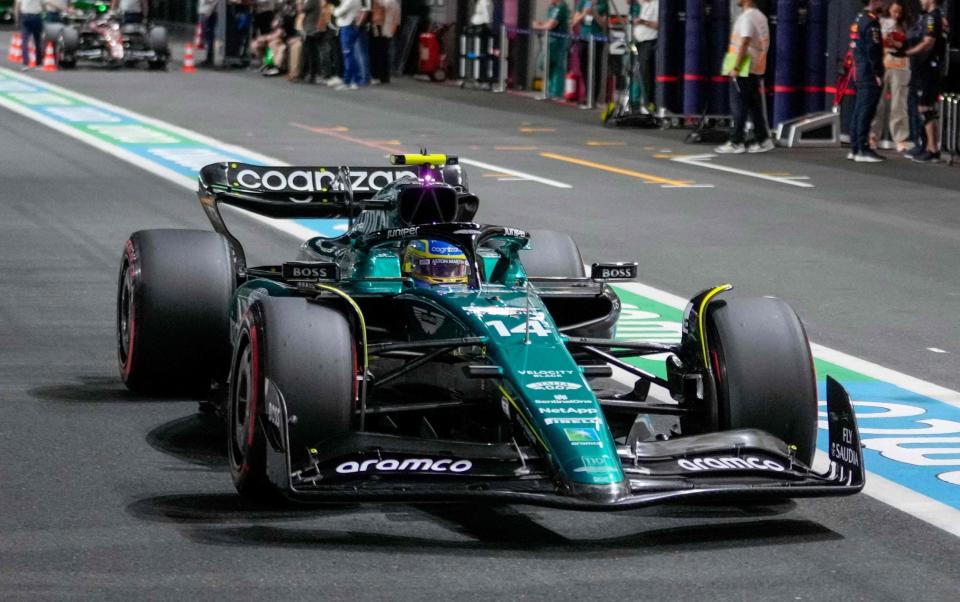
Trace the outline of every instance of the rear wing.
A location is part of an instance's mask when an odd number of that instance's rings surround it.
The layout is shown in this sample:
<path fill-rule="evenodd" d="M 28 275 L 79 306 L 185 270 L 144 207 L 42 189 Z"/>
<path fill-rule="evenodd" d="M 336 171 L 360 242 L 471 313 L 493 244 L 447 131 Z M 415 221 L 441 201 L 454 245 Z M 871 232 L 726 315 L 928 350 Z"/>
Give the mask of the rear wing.
<path fill-rule="evenodd" d="M 404 166 L 370 167 L 340 166 L 262 166 L 231 162 L 207 165 L 201 169 L 199 177 L 199 195 L 217 196 L 217 201 L 241 207 L 271 217 L 344 217 L 356 209 L 352 203 L 371 199 L 381 189 L 399 179 L 418 177 L 416 169 Z"/>
<path fill-rule="evenodd" d="M 372 167 L 338 166 L 264 166 L 235 162 L 224 162 L 207 165 L 199 171 L 198 198 L 214 229 L 228 238 L 234 248 L 239 269 L 246 268 L 242 245 L 229 231 L 220 212 L 220 205 L 228 205 L 270 218 L 285 219 L 301 218 L 354 220 L 365 209 L 396 211 L 396 220 L 405 225 L 441 222 L 469 221 L 476 212 L 478 199 L 467 192 L 467 181 L 456 157 L 423 153 L 391 156 L 392 165 Z M 374 198 L 382 190 L 400 179 L 414 185 L 405 187 L 397 193 Z"/>
<path fill-rule="evenodd" d="M 417 178 L 416 168 L 391 166 L 387 167 L 311 166 L 263 166 L 234 162 L 208 164 L 200 170 L 198 181 L 198 198 L 213 228 L 229 240 L 234 250 L 238 269 L 245 270 L 246 262 L 242 245 L 229 231 L 220 212 L 220 205 L 224 204 L 270 218 L 289 219 L 296 218 L 353 219 L 365 208 L 387 208 L 388 202 L 371 200 L 378 191 L 397 180 L 404 178 Z"/>

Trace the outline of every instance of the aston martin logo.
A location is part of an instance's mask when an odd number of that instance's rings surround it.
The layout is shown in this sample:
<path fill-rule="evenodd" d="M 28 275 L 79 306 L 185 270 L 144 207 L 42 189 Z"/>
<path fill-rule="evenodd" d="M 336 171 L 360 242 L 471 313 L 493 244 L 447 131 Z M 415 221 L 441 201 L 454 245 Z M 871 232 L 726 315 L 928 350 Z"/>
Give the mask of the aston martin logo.
<path fill-rule="evenodd" d="M 421 307 L 413 307 L 412 310 L 415 317 L 424 333 L 430 335 L 436 333 L 445 321 L 444 315 L 430 311 Z"/>

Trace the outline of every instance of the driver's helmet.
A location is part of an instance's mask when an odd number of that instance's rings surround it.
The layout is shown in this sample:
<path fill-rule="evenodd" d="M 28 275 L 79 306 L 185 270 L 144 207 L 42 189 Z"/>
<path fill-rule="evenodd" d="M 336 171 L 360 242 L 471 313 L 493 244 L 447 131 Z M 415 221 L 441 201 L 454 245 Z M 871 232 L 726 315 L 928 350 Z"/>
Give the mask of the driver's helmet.
<path fill-rule="evenodd" d="M 466 256 L 457 246 L 438 240 L 414 240 L 406 247 L 403 257 L 403 274 L 412 277 L 416 285 L 425 286 L 447 284 L 467 284 L 469 270 Z"/>

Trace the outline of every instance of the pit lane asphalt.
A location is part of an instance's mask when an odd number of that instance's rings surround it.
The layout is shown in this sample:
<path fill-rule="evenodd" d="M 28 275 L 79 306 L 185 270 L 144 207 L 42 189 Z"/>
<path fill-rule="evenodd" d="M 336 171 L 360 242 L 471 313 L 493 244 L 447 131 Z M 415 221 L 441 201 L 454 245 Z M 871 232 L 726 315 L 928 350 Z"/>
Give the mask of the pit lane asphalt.
<path fill-rule="evenodd" d="M 243 506 L 232 493 L 217 424 L 198 417 L 193 401 L 139 399 L 125 391 L 117 378 L 113 345 L 115 277 L 123 241 L 136 228 L 207 226 L 195 199 L 186 191 L 7 111 L 0 120 L 0 485 L 0 598 L 306 598 L 367 599 L 478 598 L 582 599 L 588 596 L 705 599 L 954 600 L 960 587 L 958 540 L 868 497 L 807 501 L 757 514 L 746 509 L 661 509 L 612 515 L 575 513 L 515 507 L 349 505 L 310 511 Z M 842 162 L 840 152 L 781 152 L 741 160 L 758 171 L 783 171 L 812 176 L 816 189 L 804 190 L 686 167 L 650 156 L 665 148 L 686 152 L 675 133 L 610 132 L 589 126 L 581 113 L 513 98 L 495 98 L 410 82 L 348 95 L 235 73 L 157 74 L 89 70 L 50 76 L 55 83 L 291 162 L 379 164 L 383 151 L 303 131 L 288 124 L 350 128 L 346 135 L 451 151 L 572 184 L 570 192 L 527 182 L 500 182 L 473 169 L 472 187 L 482 195 L 482 221 L 568 230 L 579 240 L 587 259 L 640 259 L 643 281 L 685 296 L 714 281 L 731 280 L 747 293 L 777 293 L 799 309 L 815 341 L 956 389 L 958 249 L 957 169 L 899 164 L 889 171 Z M 493 146 L 527 146 L 671 178 L 715 184 L 715 189 L 664 189 L 632 179 L 552 161 L 529 151 L 496 151 Z M 281 234 L 250 230 L 242 235 L 256 254 L 273 257 L 286 248 Z M 586 140 L 628 140 L 627 147 L 585 147 Z M 955 351 L 943 357 L 923 351 L 928 345 Z M 519 133 L 523 123 L 555 132 Z"/>

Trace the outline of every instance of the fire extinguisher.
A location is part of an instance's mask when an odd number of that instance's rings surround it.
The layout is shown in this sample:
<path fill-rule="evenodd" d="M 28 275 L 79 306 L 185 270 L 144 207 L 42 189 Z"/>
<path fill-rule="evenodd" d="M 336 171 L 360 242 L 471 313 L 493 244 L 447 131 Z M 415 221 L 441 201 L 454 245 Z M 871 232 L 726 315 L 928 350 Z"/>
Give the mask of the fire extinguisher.
<path fill-rule="evenodd" d="M 578 97 L 578 89 L 579 79 L 577 74 L 573 71 L 568 71 L 565 76 L 564 95 L 564 99 L 570 102 L 575 102 Z"/>

